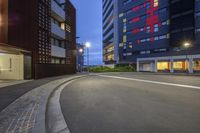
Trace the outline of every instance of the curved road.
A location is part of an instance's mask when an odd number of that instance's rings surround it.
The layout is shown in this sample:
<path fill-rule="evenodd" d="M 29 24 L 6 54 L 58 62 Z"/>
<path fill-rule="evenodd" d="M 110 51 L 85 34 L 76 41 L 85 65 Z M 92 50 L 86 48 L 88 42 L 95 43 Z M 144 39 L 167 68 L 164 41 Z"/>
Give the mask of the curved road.
<path fill-rule="evenodd" d="M 89 77 L 77 80 L 66 86 L 61 95 L 60 101 L 63 113 L 71 133 L 200 133 L 200 90 L 192 88 L 169 85 L 147 82 L 113 78 L 97 76 L 89 76 Z M 196 85 L 200 83 L 200 78 L 192 77 L 176 77 L 166 76 L 152 75 L 142 75 L 136 75 L 131 78 L 150 80 L 155 79 L 158 81 L 174 83 L 173 78 L 179 81 L 179 84 L 186 84 L 187 80 L 181 82 L 181 78 L 188 79 L 189 85 Z"/>

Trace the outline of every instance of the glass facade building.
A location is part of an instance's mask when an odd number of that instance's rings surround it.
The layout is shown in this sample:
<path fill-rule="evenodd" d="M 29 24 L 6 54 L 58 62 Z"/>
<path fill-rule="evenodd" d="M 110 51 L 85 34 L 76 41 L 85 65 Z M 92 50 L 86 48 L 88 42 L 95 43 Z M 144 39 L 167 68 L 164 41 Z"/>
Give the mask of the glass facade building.
<path fill-rule="evenodd" d="M 118 4 L 117 0 L 104 0 L 102 1 L 103 3 L 103 60 L 105 64 L 113 64 L 117 62 L 118 60 Z"/>
<path fill-rule="evenodd" d="M 116 62 L 120 64 L 128 64 L 132 63 L 137 64 L 137 71 L 149 71 L 156 72 L 160 71 L 173 72 L 188 72 L 192 73 L 199 70 L 200 48 L 200 9 L 200 0 L 119 0 L 116 1 L 118 8 L 118 14 L 117 27 L 113 27 L 118 29 L 117 41 L 118 49 L 118 57 Z"/>

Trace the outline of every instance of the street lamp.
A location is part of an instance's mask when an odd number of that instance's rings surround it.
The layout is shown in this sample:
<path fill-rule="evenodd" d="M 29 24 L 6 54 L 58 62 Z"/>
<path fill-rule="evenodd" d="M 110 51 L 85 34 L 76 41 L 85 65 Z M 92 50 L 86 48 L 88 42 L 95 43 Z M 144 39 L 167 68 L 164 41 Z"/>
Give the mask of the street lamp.
<path fill-rule="evenodd" d="M 186 42 L 182 45 L 186 48 L 189 48 L 191 45 L 191 43 L 187 42 Z"/>
<path fill-rule="evenodd" d="M 190 67 L 189 63 L 190 65 L 190 60 L 188 56 L 189 55 L 188 50 L 189 46 L 190 48 L 192 44 L 189 42 L 184 42 L 183 45 L 186 50 L 186 60 L 188 64 L 187 63 L 188 66 L 188 72 L 190 68 L 189 67 Z"/>
<path fill-rule="evenodd" d="M 80 66 L 80 70 L 82 73 L 82 57 L 83 49 L 81 48 L 79 49 L 78 58 L 78 72 L 79 70 L 79 66 Z M 80 58 L 81 56 L 81 60 Z M 80 64 L 79 63 L 80 60 Z M 79 56 L 80 56 L 80 57 L 79 58 Z"/>
<path fill-rule="evenodd" d="M 83 51 L 82 47 L 80 50 L 79 48 L 79 52 L 82 53 Z"/>
<path fill-rule="evenodd" d="M 90 42 L 86 42 L 85 45 L 85 46 L 87 49 L 87 68 L 89 74 L 89 48 L 91 47 L 91 43 Z"/>

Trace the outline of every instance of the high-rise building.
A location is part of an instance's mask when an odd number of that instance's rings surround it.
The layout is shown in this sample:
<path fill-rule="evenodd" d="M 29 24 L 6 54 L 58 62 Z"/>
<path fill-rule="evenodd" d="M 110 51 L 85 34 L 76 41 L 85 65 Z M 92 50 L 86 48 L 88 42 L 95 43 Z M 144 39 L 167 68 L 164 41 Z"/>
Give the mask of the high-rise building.
<path fill-rule="evenodd" d="M 195 8 L 196 10 L 195 20 L 196 24 L 195 23 L 196 27 L 195 26 L 196 29 L 196 36 L 197 42 L 200 42 L 200 0 L 196 0 Z"/>
<path fill-rule="evenodd" d="M 137 64 L 137 71 L 150 71 L 155 72 L 159 71 L 180 72 L 193 72 L 200 71 L 200 56 L 199 27 L 200 23 L 199 18 L 200 11 L 199 0 L 133 0 L 117 0 L 116 2 L 118 6 L 118 21 L 117 19 L 118 24 L 116 28 L 118 29 L 118 37 L 116 37 L 118 41 L 117 46 L 118 44 L 118 58 L 117 63 L 133 63 Z"/>
<path fill-rule="evenodd" d="M 0 66 L 0 79 L 20 79 L 39 78 L 59 75 L 63 74 L 74 73 L 76 68 L 75 54 L 76 50 L 76 31 L 75 27 L 76 21 L 76 11 L 72 4 L 71 4 L 69 0 L 1 0 L 0 3 Z"/>
<path fill-rule="evenodd" d="M 112 64 L 117 63 L 118 59 L 118 24 L 118 5 L 117 0 L 103 0 L 103 60 L 105 64 Z"/>
<path fill-rule="evenodd" d="M 139 0 L 131 1 L 133 0 L 119 1 L 119 55 L 119 62 L 122 63 L 135 62 L 138 57 L 145 57 L 147 53 L 148 55 L 154 52 L 155 51 L 156 53 L 160 52 L 164 52 L 168 50 L 169 42 L 168 43 L 169 35 L 169 22 L 170 24 L 169 15 L 169 0 Z"/>

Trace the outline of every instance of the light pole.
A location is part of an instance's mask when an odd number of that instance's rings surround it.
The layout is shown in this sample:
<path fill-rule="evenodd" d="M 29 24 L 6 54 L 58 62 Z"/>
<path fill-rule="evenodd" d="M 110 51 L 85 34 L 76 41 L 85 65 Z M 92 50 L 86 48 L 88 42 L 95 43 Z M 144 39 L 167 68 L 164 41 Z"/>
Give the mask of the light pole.
<path fill-rule="evenodd" d="M 80 65 L 80 70 L 82 72 L 82 53 L 83 53 L 83 49 L 82 48 L 79 49 L 79 54 L 78 54 L 78 65 Z M 79 56 L 81 56 L 81 59 L 79 59 Z M 80 64 L 79 64 L 79 60 L 80 60 Z M 79 67 L 79 66 L 78 66 Z M 78 68 L 79 69 L 79 68 Z"/>
<path fill-rule="evenodd" d="M 190 60 L 188 56 L 188 48 L 191 47 L 192 44 L 189 42 L 184 42 L 183 45 L 186 51 L 186 60 L 188 64 L 187 63 L 188 67 L 188 71 L 190 71 L 191 67 L 190 69 Z"/>
<path fill-rule="evenodd" d="M 89 48 L 91 47 L 91 43 L 90 42 L 86 42 L 85 45 L 85 46 L 87 49 L 87 70 L 89 74 Z"/>

